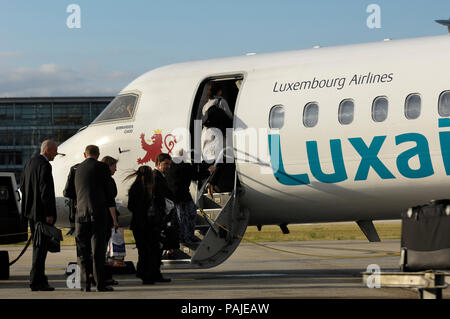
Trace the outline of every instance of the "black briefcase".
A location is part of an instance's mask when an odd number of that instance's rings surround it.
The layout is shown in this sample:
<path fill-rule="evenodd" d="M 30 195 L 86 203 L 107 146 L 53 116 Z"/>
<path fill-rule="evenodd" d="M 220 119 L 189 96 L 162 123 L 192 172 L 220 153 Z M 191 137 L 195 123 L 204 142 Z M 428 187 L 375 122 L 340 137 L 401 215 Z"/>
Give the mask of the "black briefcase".
<path fill-rule="evenodd" d="M 437 200 L 424 205 L 413 207 L 406 212 L 402 214 L 401 249 L 401 258 L 400 265 L 403 271 L 442 270 L 450 269 L 450 200 Z"/>
<path fill-rule="evenodd" d="M 36 222 L 36 229 L 34 237 L 34 241 L 33 246 L 40 246 L 44 240 L 46 248 L 49 252 L 54 253 L 60 252 L 60 241 L 63 241 L 62 231 L 52 225 L 40 222 Z"/>

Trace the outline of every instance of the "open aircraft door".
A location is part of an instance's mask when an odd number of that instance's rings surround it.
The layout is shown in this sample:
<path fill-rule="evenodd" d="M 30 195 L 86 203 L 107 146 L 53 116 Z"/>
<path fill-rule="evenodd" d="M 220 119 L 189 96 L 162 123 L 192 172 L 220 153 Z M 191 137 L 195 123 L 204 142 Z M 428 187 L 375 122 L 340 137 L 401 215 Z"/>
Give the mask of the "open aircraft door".
<path fill-rule="evenodd" d="M 205 180 L 199 181 L 196 185 L 196 195 L 193 199 L 198 207 L 197 213 L 196 234 L 201 241 L 194 244 L 182 244 L 181 248 L 187 258 L 183 260 L 163 260 L 165 265 L 175 268 L 210 268 L 218 265 L 227 259 L 235 250 L 241 241 L 247 227 L 249 216 L 249 210 L 240 204 L 240 199 L 243 193 L 238 180 L 238 175 L 233 161 L 224 163 L 220 168 L 215 161 L 208 164 L 216 166 L 216 171 Z M 231 112 L 234 113 L 239 100 L 239 94 L 245 74 L 234 74 L 208 77 L 202 81 L 198 88 L 191 117 L 192 145 L 201 145 L 200 141 L 194 140 L 201 137 L 195 134 L 194 121 L 202 119 L 202 108 L 208 99 L 208 95 L 212 84 L 221 86 L 222 96 L 227 102 Z M 219 173 L 225 180 L 226 187 L 212 194 L 206 194 L 205 186 Z M 225 157 L 234 156 L 233 143 L 223 143 L 231 149 L 226 150 L 226 146 L 222 151 Z M 195 156 L 199 154 L 195 152 L 193 162 L 198 164 L 197 170 L 205 164 L 198 165 L 200 161 Z M 233 137 L 232 133 L 229 138 Z"/>

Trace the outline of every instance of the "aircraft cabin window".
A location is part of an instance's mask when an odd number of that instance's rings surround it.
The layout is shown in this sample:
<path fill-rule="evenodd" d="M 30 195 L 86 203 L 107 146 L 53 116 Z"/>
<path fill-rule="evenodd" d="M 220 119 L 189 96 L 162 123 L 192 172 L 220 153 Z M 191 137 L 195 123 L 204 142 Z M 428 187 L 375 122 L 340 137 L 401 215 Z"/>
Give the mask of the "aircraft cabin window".
<path fill-rule="evenodd" d="M 124 95 L 119 95 L 110 102 L 110 103 L 99 115 L 92 123 L 96 123 L 112 121 L 125 120 L 132 119 L 135 111 L 138 99 L 138 95 L 134 94 L 122 94 Z"/>
<path fill-rule="evenodd" d="M 339 122 L 344 125 L 347 125 L 353 122 L 354 114 L 354 101 L 351 99 L 346 99 L 342 101 L 341 102 L 339 106 L 338 117 Z"/>
<path fill-rule="evenodd" d="M 386 120 L 388 113 L 388 100 L 385 96 L 381 96 L 374 99 L 372 107 L 372 119 L 376 122 L 382 122 Z"/>
<path fill-rule="evenodd" d="M 312 102 L 307 104 L 304 108 L 303 117 L 303 123 L 305 127 L 313 127 L 317 125 L 318 121 L 319 106 L 316 102 Z"/>
<path fill-rule="evenodd" d="M 271 108 L 269 116 L 269 127 L 272 129 L 281 129 L 284 125 L 284 118 L 285 114 L 283 105 L 276 105 Z"/>
<path fill-rule="evenodd" d="M 415 93 L 407 96 L 405 103 L 405 115 L 407 119 L 416 119 L 420 116 L 421 110 L 421 98 L 420 94 Z"/>
<path fill-rule="evenodd" d="M 442 92 L 439 98 L 439 106 L 438 104 L 439 115 L 442 116 L 449 117 L 450 115 L 450 91 L 446 91 Z"/>

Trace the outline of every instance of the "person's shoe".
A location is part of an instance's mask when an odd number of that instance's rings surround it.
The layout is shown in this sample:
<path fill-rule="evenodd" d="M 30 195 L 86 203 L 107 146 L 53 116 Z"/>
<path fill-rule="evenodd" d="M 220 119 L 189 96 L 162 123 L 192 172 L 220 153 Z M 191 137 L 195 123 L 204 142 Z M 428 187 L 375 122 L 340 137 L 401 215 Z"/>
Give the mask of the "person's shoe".
<path fill-rule="evenodd" d="M 100 292 L 111 292 L 115 290 L 111 287 L 107 286 L 102 286 L 104 287 L 97 287 L 97 291 Z"/>
<path fill-rule="evenodd" d="M 171 282 L 171 279 L 170 278 L 160 277 L 160 278 L 153 280 L 156 282 L 162 283 L 166 283 Z"/>
<path fill-rule="evenodd" d="M 114 286 L 119 284 L 119 282 L 115 280 L 111 279 L 113 280 L 106 281 L 105 284 L 107 286 Z"/>
<path fill-rule="evenodd" d="M 96 286 L 96 282 L 93 276 L 94 275 L 90 275 L 89 277 L 90 285 L 92 286 Z"/>
<path fill-rule="evenodd" d="M 56 289 L 53 287 L 48 285 L 46 286 L 41 287 L 40 291 L 53 291 Z"/>
<path fill-rule="evenodd" d="M 154 285 L 155 283 L 155 281 L 151 280 L 143 280 L 142 283 L 144 285 Z"/>
<path fill-rule="evenodd" d="M 54 291 L 55 289 L 55 288 L 48 285 L 43 285 L 45 286 L 35 286 L 31 287 L 31 290 L 34 291 Z"/>
<path fill-rule="evenodd" d="M 40 287 L 36 286 L 30 284 L 30 287 L 31 291 L 38 291 L 38 288 Z"/>

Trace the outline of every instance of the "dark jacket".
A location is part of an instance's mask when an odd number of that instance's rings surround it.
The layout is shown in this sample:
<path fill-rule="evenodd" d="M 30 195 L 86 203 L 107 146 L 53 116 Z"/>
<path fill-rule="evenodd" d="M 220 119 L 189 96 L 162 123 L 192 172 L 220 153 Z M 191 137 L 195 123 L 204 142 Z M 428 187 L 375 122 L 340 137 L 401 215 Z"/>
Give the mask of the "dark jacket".
<path fill-rule="evenodd" d="M 53 217 L 54 222 L 56 222 L 56 212 L 55 193 L 52 172 L 52 167 L 48 160 L 39 154 L 34 154 L 25 165 L 22 177 L 20 189 L 22 193 L 22 216 L 36 222 L 40 221 L 45 222 L 46 217 Z"/>
<path fill-rule="evenodd" d="M 107 224 L 108 229 L 111 229 L 113 225 L 113 221 L 109 208 L 112 207 L 116 207 L 116 204 L 115 199 L 117 195 L 117 187 L 114 179 L 110 175 L 108 182 L 109 192 L 108 192 L 110 196 L 107 200 L 107 212 L 106 210 L 107 219 L 108 223 Z M 117 217 L 119 215 L 117 209 L 116 210 Z"/>
<path fill-rule="evenodd" d="M 190 186 L 191 182 L 194 178 L 194 170 L 192 164 L 183 162 L 176 164 L 173 161 L 167 176 L 167 183 L 173 194 L 174 199 L 176 203 L 187 202 L 192 200 L 192 197 L 190 193 Z"/>
<path fill-rule="evenodd" d="M 158 170 L 156 168 L 154 171 L 154 184 L 155 182 L 154 189 L 154 195 L 156 204 L 158 208 L 159 209 L 163 210 L 165 207 L 165 200 L 166 198 L 171 200 L 174 201 L 174 197 L 172 192 L 168 185 L 166 177 Z"/>
<path fill-rule="evenodd" d="M 64 190 L 63 191 L 63 196 L 70 199 L 75 200 L 76 200 L 75 181 L 75 172 L 79 165 L 80 164 L 75 164 L 75 165 L 71 167 L 69 173 Z"/>
<path fill-rule="evenodd" d="M 128 201 L 128 208 L 132 214 L 130 225 L 130 230 L 140 230 L 147 229 L 149 225 L 147 216 L 147 212 L 150 207 L 152 202 L 150 196 L 146 194 L 145 190 L 141 183 L 135 182 L 131 187 L 128 193 L 129 198 Z"/>
<path fill-rule="evenodd" d="M 166 211 L 166 203 L 165 199 L 169 199 L 174 201 L 174 197 L 172 192 L 168 185 L 166 178 L 159 170 L 155 169 L 155 182 L 154 191 L 155 205 L 159 213 L 163 220 L 162 225 L 163 231 L 161 235 L 161 241 L 163 245 L 163 249 L 178 249 L 179 245 L 178 228 L 177 215 L 175 210 L 172 210 L 167 216 Z M 172 226 L 168 226 L 169 221 Z"/>
<path fill-rule="evenodd" d="M 108 181 L 108 189 L 109 189 L 108 193 L 110 197 L 108 198 L 107 199 L 107 207 L 116 207 L 116 205 L 115 198 L 116 198 L 118 193 L 117 191 L 117 187 L 115 181 L 110 174 Z M 109 208 L 108 211 L 109 213 Z"/>
<path fill-rule="evenodd" d="M 102 222 L 106 222 L 106 213 L 110 199 L 114 197 L 111 190 L 110 183 L 111 174 L 107 164 L 92 158 L 88 158 L 78 166 L 75 175 L 75 185 L 77 201 L 77 205 L 76 222 L 89 222 L 92 217 L 95 221 Z"/>

